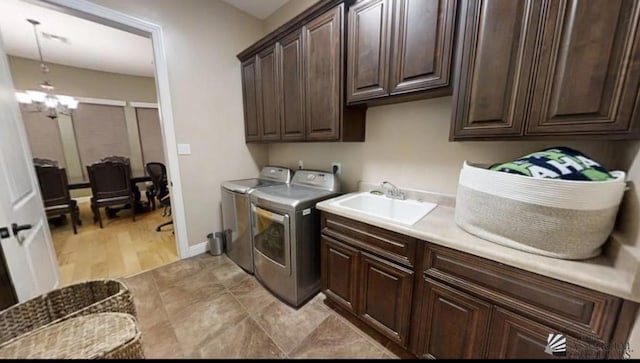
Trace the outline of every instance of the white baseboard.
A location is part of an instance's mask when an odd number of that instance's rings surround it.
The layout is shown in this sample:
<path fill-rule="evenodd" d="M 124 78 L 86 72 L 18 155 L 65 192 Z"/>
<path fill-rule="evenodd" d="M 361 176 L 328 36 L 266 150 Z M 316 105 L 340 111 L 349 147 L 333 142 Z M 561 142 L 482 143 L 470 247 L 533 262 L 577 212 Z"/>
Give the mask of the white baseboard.
<path fill-rule="evenodd" d="M 189 257 L 195 256 L 206 252 L 209 250 L 208 241 L 204 241 L 195 245 L 189 246 Z"/>

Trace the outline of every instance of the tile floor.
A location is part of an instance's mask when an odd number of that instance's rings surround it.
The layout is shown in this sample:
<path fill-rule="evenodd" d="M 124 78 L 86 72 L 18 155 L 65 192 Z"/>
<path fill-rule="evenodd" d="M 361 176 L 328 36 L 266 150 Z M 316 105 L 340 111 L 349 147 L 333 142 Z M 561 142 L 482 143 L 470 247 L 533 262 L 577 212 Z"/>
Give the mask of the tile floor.
<path fill-rule="evenodd" d="M 341 309 L 332 305 L 321 293 L 299 309 L 292 308 L 278 300 L 262 287 L 255 277 L 246 273 L 224 255 L 214 257 L 206 253 L 195 257 L 179 261 L 124 279 L 131 290 L 135 300 L 146 358 L 378 358 L 382 359 L 415 358 Z"/>

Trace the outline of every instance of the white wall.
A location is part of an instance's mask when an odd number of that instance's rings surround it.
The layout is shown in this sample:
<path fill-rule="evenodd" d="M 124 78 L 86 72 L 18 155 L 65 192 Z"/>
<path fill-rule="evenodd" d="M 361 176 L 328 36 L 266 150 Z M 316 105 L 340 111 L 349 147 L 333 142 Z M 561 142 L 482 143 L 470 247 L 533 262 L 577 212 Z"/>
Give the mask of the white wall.
<path fill-rule="evenodd" d="M 616 228 L 624 238 L 624 242 L 634 247 L 637 256 L 640 256 L 640 236 L 639 232 L 640 216 L 640 142 L 635 141 L 631 142 L 620 142 L 614 157 L 614 162 L 618 168 L 628 171 L 627 181 L 628 179 L 630 188 L 626 192 L 618 216 Z M 637 316 L 629 338 L 629 346 L 632 352 L 630 352 L 631 358 L 637 359 L 640 358 L 640 310 Z M 640 284 L 640 281 L 636 281 L 635 284 Z"/>
<path fill-rule="evenodd" d="M 114 0 L 95 0 L 92 2 L 162 26 L 164 38 L 177 143 L 190 143 L 192 155 L 180 155 L 179 159 L 189 245 L 205 242 L 207 233 L 221 230 L 220 183 L 225 180 L 250 177 L 258 174 L 259 168 L 267 162 L 267 149 L 261 145 L 246 145 L 244 141 L 244 128 L 240 68 L 240 64 L 235 55 L 264 35 L 262 22 L 221 1 L 195 0 L 138 0 L 134 1 Z"/>
<path fill-rule="evenodd" d="M 507 161 L 542 148 L 562 145 L 574 147 L 606 165 L 610 164 L 613 142 L 521 141 L 448 142 L 452 108 L 452 96 L 368 108 L 366 118 L 366 137 L 364 143 L 287 143 L 271 145 L 269 149 L 269 163 L 296 168 L 298 160 L 303 160 L 305 168 L 330 170 L 332 160 L 342 163 L 343 172 L 340 177 L 345 191 L 354 191 L 359 180 L 373 182 L 390 181 L 398 186 L 415 188 L 448 194 L 456 194 L 459 172 L 464 160 L 482 163 L 493 163 Z"/>
<path fill-rule="evenodd" d="M 47 63 L 51 71 L 47 77 L 55 87 L 55 93 L 81 97 L 112 99 L 145 102 L 157 102 L 154 78 L 129 75 L 91 70 L 52 63 Z M 36 89 L 43 80 L 39 62 L 25 58 L 9 56 L 9 64 L 15 87 L 21 90 Z"/>
<path fill-rule="evenodd" d="M 635 246 L 640 252 L 640 235 L 639 231 L 640 217 L 640 142 L 635 141 L 629 142 L 620 142 L 616 149 L 617 151 L 613 158 L 617 168 L 627 171 L 627 177 L 629 189 L 625 192 L 625 196 L 620 209 L 619 217 L 617 221 L 616 229 L 622 233 L 627 244 Z"/>
<path fill-rule="evenodd" d="M 270 32 L 291 19 L 296 15 L 300 13 L 318 1 L 319 0 L 290 0 L 264 20 L 265 32 L 266 33 Z"/>

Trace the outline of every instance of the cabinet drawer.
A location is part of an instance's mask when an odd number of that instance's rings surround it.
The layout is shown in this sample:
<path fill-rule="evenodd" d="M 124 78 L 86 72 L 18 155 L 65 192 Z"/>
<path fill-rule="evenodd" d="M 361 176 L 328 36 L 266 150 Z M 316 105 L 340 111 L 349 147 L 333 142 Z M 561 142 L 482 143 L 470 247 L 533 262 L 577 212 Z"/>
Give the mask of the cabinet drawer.
<path fill-rule="evenodd" d="M 489 300 L 498 305 L 502 305 L 547 325 L 570 332 L 577 336 L 606 341 L 610 339 L 621 303 L 620 299 L 615 297 L 525 271 L 492 261 L 446 248 L 429 244 L 425 249 L 424 262 L 424 275 L 444 281 Z"/>
<path fill-rule="evenodd" d="M 349 219 L 323 212 L 322 215 L 322 233 L 357 247 L 372 252 L 381 256 L 409 267 L 413 267 L 415 263 L 415 256 L 416 240 L 410 237 Z"/>

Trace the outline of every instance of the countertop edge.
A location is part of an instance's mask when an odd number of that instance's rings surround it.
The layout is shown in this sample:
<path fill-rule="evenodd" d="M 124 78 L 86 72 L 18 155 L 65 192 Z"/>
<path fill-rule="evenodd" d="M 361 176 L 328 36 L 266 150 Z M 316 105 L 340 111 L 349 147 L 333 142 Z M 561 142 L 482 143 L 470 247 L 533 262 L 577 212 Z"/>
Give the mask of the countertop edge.
<path fill-rule="evenodd" d="M 453 220 L 454 208 L 440 205 L 412 226 L 406 226 L 378 218 L 356 211 L 333 205 L 335 202 L 361 192 L 353 192 L 317 203 L 316 209 L 372 225 L 421 240 L 450 248 L 476 256 L 579 286 L 640 303 L 640 287 L 636 280 L 638 265 L 635 271 L 623 270 L 613 258 L 604 254 L 588 260 L 566 260 L 533 254 L 497 244 L 472 235 L 458 227 Z M 465 242 L 457 241 L 455 234 Z"/>

